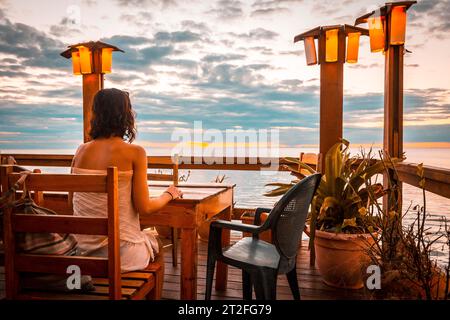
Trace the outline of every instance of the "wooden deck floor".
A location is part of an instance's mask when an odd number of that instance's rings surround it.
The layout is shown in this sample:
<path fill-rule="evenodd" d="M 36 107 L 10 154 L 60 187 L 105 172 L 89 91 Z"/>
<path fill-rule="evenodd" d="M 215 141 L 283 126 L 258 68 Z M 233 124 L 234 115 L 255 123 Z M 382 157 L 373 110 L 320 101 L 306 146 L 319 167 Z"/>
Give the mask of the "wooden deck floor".
<path fill-rule="evenodd" d="M 302 245 L 299 251 L 297 266 L 297 271 L 302 300 L 309 300 L 360 299 L 365 299 L 366 297 L 364 290 L 350 290 L 336 289 L 324 284 L 318 270 L 309 266 L 309 254 L 307 241 L 303 241 Z M 172 265 L 172 259 L 170 250 L 165 251 L 165 280 L 163 294 L 163 299 L 179 299 L 180 267 L 174 268 Z M 228 278 L 228 287 L 226 291 L 217 291 L 213 288 L 212 295 L 212 299 L 217 300 L 242 299 L 242 290 L 241 271 L 233 267 L 229 267 Z M 198 253 L 199 251 L 198 270 L 198 292 L 197 299 L 204 300 L 207 250 L 207 243 L 199 240 Z M 277 295 L 277 299 L 282 300 L 292 300 L 292 296 L 290 290 L 287 280 L 285 276 L 279 276 L 278 280 Z M 232 242 L 237 241 L 240 237 L 240 233 L 232 234 Z"/>
<path fill-rule="evenodd" d="M 297 266 L 297 271 L 302 299 L 307 300 L 352 299 L 363 299 L 368 298 L 363 290 L 346 290 L 333 288 L 323 283 L 320 275 L 316 269 L 309 266 L 309 252 L 307 249 L 307 242 L 304 241 L 299 251 Z M 163 293 L 163 299 L 179 299 L 180 277 L 180 267 L 172 267 L 171 249 L 164 251 L 165 259 L 165 279 Z M 230 266 L 229 271 L 228 290 L 220 292 L 213 289 L 212 295 L 212 299 L 228 300 L 233 299 L 242 299 L 242 294 L 241 271 Z M 199 250 L 198 277 L 198 299 L 204 299 L 206 266 L 207 246 L 205 242 L 199 241 L 198 252 Z M 282 300 L 291 300 L 292 296 L 285 276 L 279 276 L 277 291 L 277 299 Z M 0 299 L 4 297 L 4 269 L 0 266 Z M 240 234 L 232 234 L 232 242 L 239 240 Z"/>

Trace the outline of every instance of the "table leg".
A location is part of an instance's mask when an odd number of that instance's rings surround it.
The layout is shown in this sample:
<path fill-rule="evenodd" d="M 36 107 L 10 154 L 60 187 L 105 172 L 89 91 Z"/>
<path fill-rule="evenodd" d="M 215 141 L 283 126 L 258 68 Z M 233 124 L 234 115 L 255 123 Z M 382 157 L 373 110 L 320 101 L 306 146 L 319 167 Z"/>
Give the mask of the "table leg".
<path fill-rule="evenodd" d="M 198 260 L 197 249 L 197 229 L 193 228 L 182 228 L 181 231 L 181 280 L 181 292 L 180 294 L 181 300 L 193 300 L 197 299 L 197 264 Z"/>
<path fill-rule="evenodd" d="M 216 290 L 220 290 L 222 291 L 226 290 L 227 286 L 228 274 L 228 265 L 218 260 L 217 265 L 216 282 L 215 287 L 216 285 Z M 230 229 L 223 229 L 222 234 L 222 247 L 229 246 L 230 242 Z M 230 221 L 232 216 L 233 206 L 231 206 L 225 210 L 223 214 L 222 219 Z"/>

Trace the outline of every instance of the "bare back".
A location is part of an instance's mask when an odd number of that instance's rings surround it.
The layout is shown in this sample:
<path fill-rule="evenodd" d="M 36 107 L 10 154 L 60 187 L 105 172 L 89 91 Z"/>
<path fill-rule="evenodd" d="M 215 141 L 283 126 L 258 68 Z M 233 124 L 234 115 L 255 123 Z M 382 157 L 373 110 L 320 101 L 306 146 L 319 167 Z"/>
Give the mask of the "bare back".
<path fill-rule="evenodd" d="M 147 158 L 145 149 L 137 145 L 133 145 L 125 142 L 120 138 L 116 137 L 111 138 L 100 138 L 81 145 L 73 159 L 72 167 L 95 170 L 106 170 L 109 166 L 113 166 L 117 167 L 119 171 L 133 171 L 132 184 L 132 198 L 134 206 L 140 214 L 147 214 L 159 210 L 171 200 L 183 195 L 176 187 L 170 186 L 160 197 L 150 199 L 147 182 Z M 69 199 L 70 204 L 72 199 Z"/>
<path fill-rule="evenodd" d="M 113 166 L 117 167 L 119 171 L 126 171 L 133 170 L 136 162 L 137 150 L 138 147 L 125 142 L 121 138 L 115 138 L 97 139 L 84 144 L 79 147 L 74 159 L 73 166 L 79 168 L 101 170 L 106 170 L 109 166 Z"/>

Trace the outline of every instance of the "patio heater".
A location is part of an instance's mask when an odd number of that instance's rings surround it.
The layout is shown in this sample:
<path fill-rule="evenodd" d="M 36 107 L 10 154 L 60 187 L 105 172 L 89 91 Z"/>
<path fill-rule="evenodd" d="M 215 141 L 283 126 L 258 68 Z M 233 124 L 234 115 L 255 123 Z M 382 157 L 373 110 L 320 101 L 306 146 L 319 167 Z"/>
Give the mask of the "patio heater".
<path fill-rule="evenodd" d="M 384 98 L 384 129 L 383 148 L 391 157 L 398 158 L 403 158 L 403 74 L 404 62 L 407 14 L 407 10 L 418 1 L 401 1 L 399 2 L 390 2 L 376 10 L 368 13 L 356 19 L 355 26 L 364 23 L 368 23 L 370 38 L 370 47 L 372 52 L 382 52 L 385 56 L 385 75 Z M 387 208 L 389 204 L 387 197 L 384 197 L 383 203 Z M 401 209 L 401 198 L 397 205 L 397 209 Z M 387 182 L 385 178 L 385 188 Z"/>
<path fill-rule="evenodd" d="M 368 29 L 347 25 L 334 25 L 332 26 L 320 26 L 294 37 L 294 43 L 303 40 L 305 48 L 305 53 L 307 65 L 313 65 L 320 64 L 320 152 L 324 157 L 327 152 L 335 143 L 339 142 L 343 135 L 343 95 L 344 63 L 356 63 L 358 59 L 359 43 L 361 35 L 369 35 Z M 318 55 L 316 51 L 316 39 L 318 43 Z M 324 162 L 319 170 L 323 171 Z"/>
<path fill-rule="evenodd" d="M 385 78 L 384 113 L 384 149 L 393 157 L 401 158 L 403 154 L 403 71 L 404 63 L 403 58 L 405 51 L 404 47 L 406 31 L 407 10 L 418 1 L 402 1 L 387 3 L 379 9 L 366 14 L 356 19 L 355 26 L 364 23 L 368 23 L 370 38 L 370 47 L 372 52 L 382 52 L 385 56 Z"/>
<path fill-rule="evenodd" d="M 82 75 L 83 83 L 82 92 L 83 90 L 83 134 L 84 142 L 89 141 L 90 124 L 92 112 L 92 105 L 95 94 L 104 87 L 104 74 L 111 73 L 112 65 L 112 52 L 116 51 L 125 52 L 117 47 L 99 41 L 95 42 L 91 41 L 92 42 L 81 43 L 69 46 L 67 50 L 61 53 L 62 56 L 68 59 L 72 59 L 73 73 L 75 75 Z"/>

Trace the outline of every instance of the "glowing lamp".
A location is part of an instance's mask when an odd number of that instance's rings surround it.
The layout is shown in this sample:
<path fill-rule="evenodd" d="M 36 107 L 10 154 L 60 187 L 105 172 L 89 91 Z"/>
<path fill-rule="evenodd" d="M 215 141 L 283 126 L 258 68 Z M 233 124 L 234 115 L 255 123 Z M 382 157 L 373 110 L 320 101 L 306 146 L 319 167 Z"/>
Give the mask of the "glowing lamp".
<path fill-rule="evenodd" d="M 306 58 L 307 62 L 307 65 L 313 65 L 317 64 L 317 57 L 316 53 L 315 42 L 314 37 L 307 37 L 304 39 L 305 53 Z"/>
<path fill-rule="evenodd" d="M 337 29 L 326 30 L 326 40 L 325 61 L 328 62 L 336 62 L 338 59 L 338 34 L 339 30 Z"/>
<path fill-rule="evenodd" d="M 88 74 L 92 73 L 92 62 L 91 64 L 92 58 L 92 53 L 89 49 L 89 48 L 82 46 L 78 47 L 80 59 L 80 65 L 81 73 L 84 74 Z"/>
<path fill-rule="evenodd" d="M 342 64 L 346 62 L 352 63 L 356 63 L 358 59 L 359 43 L 361 35 L 368 36 L 369 34 L 368 30 L 363 28 L 347 25 L 334 25 L 330 26 L 320 26 L 298 35 L 294 36 L 294 43 L 301 41 L 304 41 L 305 54 L 307 65 L 323 64 L 330 63 L 337 63 Z M 316 38 L 318 42 L 318 51 L 316 51 Z"/>
<path fill-rule="evenodd" d="M 369 27 L 370 43 L 372 52 L 385 51 L 389 50 L 390 47 L 395 46 L 400 46 L 405 44 L 405 40 L 407 16 L 407 10 L 413 5 L 417 3 L 417 1 L 399 1 L 395 2 L 389 2 L 375 11 L 370 12 L 359 17 L 355 21 L 355 26 L 360 24 L 367 23 Z"/>
<path fill-rule="evenodd" d="M 113 49 L 111 48 L 103 48 L 102 51 L 102 73 L 106 74 L 107 73 L 111 73 L 112 65 L 112 55 Z"/>
<path fill-rule="evenodd" d="M 349 33 L 347 37 L 347 53 L 346 62 L 351 63 L 357 63 L 358 59 L 359 46 L 359 42 L 361 33 L 359 32 L 352 32 L 354 33 Z"/>
<path fill-rule="evenodd" d="M 383 51 L 385 47 L 385 36 L 382 18 L 380 16 L 376 17 L 372 17 L 368 18 L 369 31 L 371 52 L 376 52 Z"/>
<path fill-rule="evenodd" d="M 68 59 L 72 58 L 73 74 L 78 75 L 85 75 L 96 74 L 100 75 L 108 73 L 111 73 L 112 67 L 112 53 L 115 51 L 123 52 L 124 51 L 112 45 L 98 41 L 96 42 L 91 41 L 91 42 L 80 43 L 67 47 L 69 48 L 60 54 L 62 56 Z"/>
<path fill-rule="evenodd" d="M 76 75 L 81 75 L 80 59 L 80 55 L 79 52 L 72 52 L 72 56 L 73 74 Z"/>
<path fill-rule="evenodd" d="M 406 23 L 407 16 L 406 11 L 406 7 L 402 6 L 394 6 L 391 13 L 390 36 L 390 45 L 402 45 L 405 43 Z"/>

